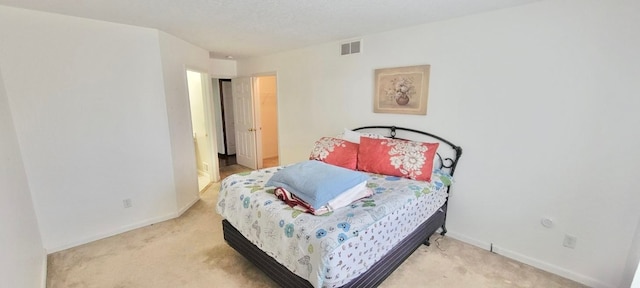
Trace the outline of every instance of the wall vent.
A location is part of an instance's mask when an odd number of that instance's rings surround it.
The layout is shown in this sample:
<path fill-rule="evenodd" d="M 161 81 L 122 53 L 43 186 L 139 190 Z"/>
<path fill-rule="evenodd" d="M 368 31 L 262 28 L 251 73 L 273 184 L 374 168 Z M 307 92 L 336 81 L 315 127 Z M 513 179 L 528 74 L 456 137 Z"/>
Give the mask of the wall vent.
<path fill-rule="evenodd" d="M 361 40 L 357 40 L 359 41 L 355 41 L 346 43 L 342 43 L 340 47 L 341 55 L 345 55 L 361 53 Z"/>

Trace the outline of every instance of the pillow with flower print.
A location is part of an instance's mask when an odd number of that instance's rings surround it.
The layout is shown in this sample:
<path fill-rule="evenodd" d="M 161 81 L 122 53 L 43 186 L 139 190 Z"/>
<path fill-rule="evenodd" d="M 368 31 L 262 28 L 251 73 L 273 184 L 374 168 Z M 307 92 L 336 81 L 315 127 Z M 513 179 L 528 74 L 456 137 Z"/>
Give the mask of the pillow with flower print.
<path fill-rule="evenodd" d="M 401 177 L 423 181 L 430 181 L 433 168 L 434 159 L 439 143 L 428 143 L 395 139 L 374 139 L 365 137 L 361 137 L 358 154 L 357 165 L 357 169 L 362 171 L 381 174 Z"/>
<path fill-rule="evenodd" d="M 313 149 L 309 158 L 309 160 L 316 160 L 337 166 L 353 170 L 355 170 L 357 165 L 358 145 L 354 143 L 341 139 L 329 137 L 322 137 L 320 140 L 316 141 Z"/>

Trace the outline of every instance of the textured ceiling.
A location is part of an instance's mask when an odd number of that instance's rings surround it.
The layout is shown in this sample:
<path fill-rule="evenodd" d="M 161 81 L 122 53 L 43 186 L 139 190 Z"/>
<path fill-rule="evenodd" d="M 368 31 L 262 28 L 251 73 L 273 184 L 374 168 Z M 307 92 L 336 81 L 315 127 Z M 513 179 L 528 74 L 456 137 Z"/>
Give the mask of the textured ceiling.
<path fill-rule="evenodd" d="M 240 58 L 270 54 L 276 52 L 299 48 L 326 42 L 343 40 L 414 25 L 535 2 L 540 0 L 181 0 L 0 0 L 0 5 L 11 6 L 158 29 L 178 37 L 210 51 L 216 57 L 222 58 L 227 55 Z"/>

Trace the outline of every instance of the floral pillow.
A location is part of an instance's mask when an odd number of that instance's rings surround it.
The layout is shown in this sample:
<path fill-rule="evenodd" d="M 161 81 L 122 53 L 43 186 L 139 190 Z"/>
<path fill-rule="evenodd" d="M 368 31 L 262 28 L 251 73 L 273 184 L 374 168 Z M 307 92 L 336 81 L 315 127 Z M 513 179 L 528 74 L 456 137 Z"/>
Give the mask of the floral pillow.
<path fill-rule="evenodd" d="M 387 175 L 396 176 L 423 181 L 430 181 L 433 168 L 434 159 L 439 143 L 427 143 L 412 141 L 393 139 L 374 139 L 365 137 L 361 137 L 358 154 L 357 169 L 362 171 Z"/>
<path fill-rule="evenodd" d="M 343 167 L 348 169 L 355 170 L 357 165 L 358 155 L 358 146 L 360 145 L 345 140 L 329 137 L 324 137 L 317 141 L 316 142 L 309 158 L 311 160 L 316 160 L 337 166 Z"/>

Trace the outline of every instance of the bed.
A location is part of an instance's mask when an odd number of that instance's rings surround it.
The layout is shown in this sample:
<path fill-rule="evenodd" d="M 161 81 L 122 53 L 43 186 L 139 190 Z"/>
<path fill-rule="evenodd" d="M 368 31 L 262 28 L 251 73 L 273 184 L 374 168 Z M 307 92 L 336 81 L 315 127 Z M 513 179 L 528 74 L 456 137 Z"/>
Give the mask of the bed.
<path fill-rule="evenodd" d="M 397 139 L 434 143 L 438 144 L 433 156 L 429 181 L 416 180 L 416 177 L 402 177 L 364 170 L 368 177 L 367 186 L 373 191 L 373 195 L 321 216 L 316 216 L 293 209 L 274 196 L 273 187 L 264 186 L 273 175 L 284 168 L 283 166 L 236 174 L 228 177 L 222 182 L 216 210 L 225 218 L 222 222 L 224 238 L 229 245 L 254 264 L 282 287 L 376 287 L 421 245 L 429 245 L 429 237 L 438 231 L 443 235 L 447 232 L 445 225 L 448 201 L 453 175 L 462 152 L 462 148 L 439 136 L 413 129 L 391 126 L 368 126 L 345 131 L 343 139 L 355 131 L 363 141 L 360 145 L 360 154 L 366 142 L 375 139 Z M 358 161 L 365 162 L 361 156 Z"/>

